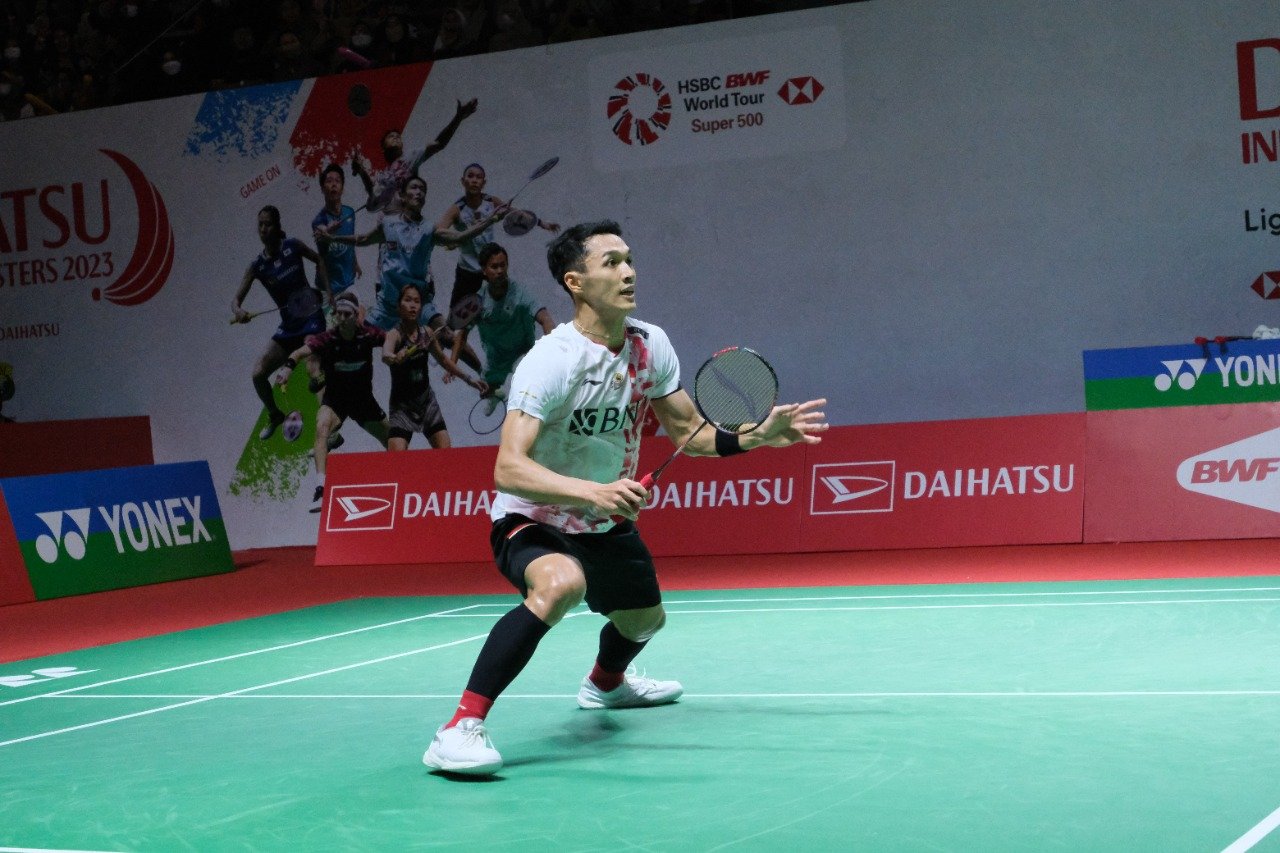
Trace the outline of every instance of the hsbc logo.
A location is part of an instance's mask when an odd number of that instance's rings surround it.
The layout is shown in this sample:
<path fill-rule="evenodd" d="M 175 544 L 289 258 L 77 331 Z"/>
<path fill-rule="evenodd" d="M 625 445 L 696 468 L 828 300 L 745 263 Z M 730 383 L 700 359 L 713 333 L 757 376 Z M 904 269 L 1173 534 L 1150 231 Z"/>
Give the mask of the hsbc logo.
<path fill-rule="evenodd" d="M 777 93 L 780 98 L 789 105 L 797 105 L 810 104 L 817 100 L 824 90 L 824 86 L 815 78 L 807 75 L 788 79 L 779 89 Z"/>
<path fill-rule="evenodd" d="M 382 483 L 344 486 L 335 486 L 326 491 L 327 505 L 326 531 L 337 532 L 391 530 L 395 524 L 395 508 L 398 497 L 398 483 Z"/>
<path fill-rule="evenodd" d="M 891 512 L 894 508 L 896 465 L 895 461 L 874 461 L 814 465 L 812 473 L 810 514 L 816 515 Z"/>
<path fill-rule="evenodd" d="M 1216 498 L 1279 513 L 1280 507 L 1280 427 L 1253 436 L 1189 458 L 1180 463 L 1176 474 L 1178 484 L 1184 489 Z"/>

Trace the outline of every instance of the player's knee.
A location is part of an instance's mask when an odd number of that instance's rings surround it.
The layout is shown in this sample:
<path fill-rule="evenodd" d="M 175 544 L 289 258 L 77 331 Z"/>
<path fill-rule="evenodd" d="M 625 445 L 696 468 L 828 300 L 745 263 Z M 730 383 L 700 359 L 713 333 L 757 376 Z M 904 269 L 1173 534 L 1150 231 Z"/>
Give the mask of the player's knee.
<path fill-rule="evenodd" d="M 637 627 L 636 636 L 632 638 L 637 642 L 646 642 L 651 639 L 661 630 L 665 627 L 666 622 L 665 611 L 659 608 Z"/>

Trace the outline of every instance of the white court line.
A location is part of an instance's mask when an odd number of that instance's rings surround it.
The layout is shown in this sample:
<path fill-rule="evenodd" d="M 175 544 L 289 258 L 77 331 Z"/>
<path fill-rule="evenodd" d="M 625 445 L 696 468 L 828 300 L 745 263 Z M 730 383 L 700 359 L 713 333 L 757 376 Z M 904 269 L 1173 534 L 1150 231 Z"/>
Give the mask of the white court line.
<path fill-rule="evenodd" d="M 1259 603 L 1280 602 L 1280 598 L 1229 598 L 1225 599 L 1177 599 L 1142 601 L 1029 602 L 1009 603 L 911 605 L 895 605 L 815 607 L 735 608 L 711 610 L 685 609 L 674 609 L 680 602 L 665 602 L 667 615 L 691 615 L 790 612 L 829 612 L 967 609 L 1085 607 L 1130 606 L 1237 603 Z"/>
<path fill-rule="evenodd" d="M 1274 690 L 1135 690 L 1113 691 L 889 691 L 773 693 L 687 693 L 685 698 L 700 699 L 789 699 L 902 698 L 1011 698 L 1218 697 L 1280 696 L 1280 689 Z M 237 694 L 97 694 L 53 697 L 72 700 L 177 699 L 213 699 L 217 698 L 273 700 L 436 700 L 457 698 L 458 693 L 438 694 L 289 694 L 243 695 Z M 502 699 L 574 699 L 577 694 L 563 694 L 503 693 Z"/>
<path fill-rule="evenodd" d="M 473 604 L 441 611 L 350 630 L 288 643 L 180 665 L 64 689 L 47 693 L 39 693 L 0 702 L 0 707 L 64 694 L 183 670 L 296 647 L 373 630 L 400 625 L 429 618 L 436 618 L 480 606 Z"/>
<path fill-rule="evenodd" d="M 484 639 L 489 635 L 486 633 L 431 646 L 337 667 L 326 670 L 218 694 L 212 695 L 97 721 L 31 735 L 0 742 L 0 748 L 66 733 L 88 729 L 111 723 L 158 713 L 220 699 L 237 697 L 246 693 L 332 674 L 364 666 L 375 664 Z"/>
<path fill-rule="evenodd" d="M 1276 828 L 1280 823 L 1280 808 L 1278 808 L 1222 851 L 1225 853 L 1242 853 L 1249 850 Z"/>
<path fill-rule="evenodd" d="M 106 853 L 106 851 L 73 850 L 58 848 L 36 848 L 14 847 L 0 847 L 0 853 Z"/>

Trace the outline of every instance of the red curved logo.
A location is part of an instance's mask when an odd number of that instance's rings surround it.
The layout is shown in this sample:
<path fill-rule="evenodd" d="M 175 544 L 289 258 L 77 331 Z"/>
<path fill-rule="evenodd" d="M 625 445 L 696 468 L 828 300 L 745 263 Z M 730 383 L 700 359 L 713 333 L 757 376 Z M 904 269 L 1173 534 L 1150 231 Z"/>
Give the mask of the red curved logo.
<path fill-rule="evenodd" d="M 615 85 L 616 93 L 610 96 L 607 106 L 607 116 L 613 120 L 613 132 L 623 143 L 646 145 L 656 141 L 669 125 L 671 118 L 672 98 L 661 80 L 649 74 L 637 73 L 621 80 Z M 632 98 L 653 100 L 652 111 L 638 105 L 633 109 Z M 636 116 L 636 109 L 645 114 Z"/>
<path fill-rule="evenodd" d="M 155 184 L 150 181 L 136 164 L 122 154 L 106 149 L 98 149 L 120 167 L 128 179 L 137 203 L 138 217 L 136 242 L 130 259 L 118 278 L 104 289 L 94 288 L 92 298 L 96 301 L 105 297 L 107 301 L 124 306 L 138 305 L 150 299 L 159 292 L 166 282 L 173 266 L 175 247 L 174 235 L 165 204 Z"/>

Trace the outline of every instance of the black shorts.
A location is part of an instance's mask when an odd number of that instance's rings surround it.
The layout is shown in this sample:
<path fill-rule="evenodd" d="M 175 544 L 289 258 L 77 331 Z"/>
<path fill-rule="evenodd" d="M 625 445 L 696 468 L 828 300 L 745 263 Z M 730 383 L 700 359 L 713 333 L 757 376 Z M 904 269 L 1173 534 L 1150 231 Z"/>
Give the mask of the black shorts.
<path fill-rule="evenodd" d="M 587 582 L 586 601 L 591 611 L 605 615 L 615 610 L 643 609 L 661 604 L 661 596 L 652 557 L 632 521 L 623 521 L 604 533 L 567 534 L 519 514 L 511 514 L 494 523 L 491 532 L 491 545 L 499 571 L 525 596 L 529 593 L 524 578 L 525 571 L 533 560 L 551 553 L 565 554 L 574 558 L 582 565 Z"/>
<path fill-rule="evenodd" d="M 349 418 L 360 424 L 383 421 L 387 416 L 371 393 L 364 395 L 351 395 L 337 391 L 330 384 L 323 397 L 322 404 L 333 410 L 340 420 L 345 420 Z"/>

